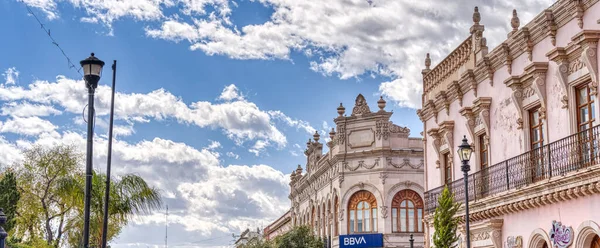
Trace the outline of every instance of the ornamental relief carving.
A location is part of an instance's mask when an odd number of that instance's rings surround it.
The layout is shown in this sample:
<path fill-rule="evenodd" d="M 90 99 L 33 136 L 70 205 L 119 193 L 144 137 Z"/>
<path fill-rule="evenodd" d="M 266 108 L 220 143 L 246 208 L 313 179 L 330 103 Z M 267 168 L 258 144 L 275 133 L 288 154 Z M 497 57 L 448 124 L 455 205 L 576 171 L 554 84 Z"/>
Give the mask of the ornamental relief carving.
<path fill-rule="evenodd" d="M 345 164 L 345 168 L 351 171 L 355 171 L 362 167 L 363 168 L 368 169 L 372 169 L 379 166 L 379 164 L 380 158 L 377 158 L 373 161 L 375 162 L 371 165 L 366 164 L 365 161 L 362 160 L 358 161 L 357 166 L 353 167 L 351 166 L 349 162 L 346 162 Z"/>
<path fill-rule="evenodd" d="M 389 129 L 390 122 L 385 120 L 378 120 L 376 123 L 376 135 L 378 140 L 381 140 L 383 137 L 384 141 L 388 139 L 390 134 Z"/>
<path fill-rule="evenodd" d="M 570 63 L 569 62 L 568 68 L 565 64 L 565 66 L 567 70 L 567 75 L 573 74 L 573 73 L 578 71 L 582 69 L 586 65 L 581 61 L 582 60 L 578 58 Z M 564 70 L 563 68 L 562 70 Z"/>
<path fill-rule="evenodd" d="M 363 95 L 361 94 L 359 94 L 356 99 L 355 101 L 355 105 L 354 107 L 351 115 L 353 116 L 358 115 L 370 114 L 371 112 L 369 107 Z"/>
<path fill-rule="evenodd" d="M 337 127 L 338 132 L 337 133 L 337 143 L 342 144 L 344 144 L 346 140 L 346 131 L 344 126 L 341 125 Z"/>
<path fill-rule="evenodd" d="M 424 161 L 425 160 L 421 159 L 421 163 L 417 164 L 414 164 L 410 163 L 410 159 L 406 158 L 404 158 L 402 163 L 398 164 L 397 164 L 393 162 L 393 158 L 389 157 L 386 158 L 387 164 L 388 165 L 390 165 L 396 168 L 400 169 L 406 166 L 407 166 L 413 169 L 418 169 L 423 167 L 424 165 Z"/>

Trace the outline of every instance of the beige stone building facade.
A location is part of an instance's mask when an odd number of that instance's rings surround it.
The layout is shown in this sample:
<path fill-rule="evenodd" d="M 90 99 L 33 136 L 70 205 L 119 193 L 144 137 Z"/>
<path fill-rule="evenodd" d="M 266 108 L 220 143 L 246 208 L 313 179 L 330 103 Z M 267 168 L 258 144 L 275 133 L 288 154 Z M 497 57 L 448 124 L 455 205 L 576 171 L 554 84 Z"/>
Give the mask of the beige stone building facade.
<path fill-rule="evenodd" d="M 377 109 L 372 111 L 363 95 L 358 95 L 350 113 L 346 116 L 346 109 L 341 105 L 337 108 L 338 116 L 334 120 L 336 128 L 329 133 L 329 141 L 325 143 L 317 132 L 307 143 L 305 170 L 299 165 L 297 170 L 291 174 L 290 191 L 291 208 L 289 213 L 292 226 L 305 225 L 310 226 L 318 236 L 331 237 L 333 247 L 339 247 L 339 235 L 379 233 L 383 235 L 384 247 L 408 246 L 409 233 L 415 234 L 416 247 L 422 247 L 424 226 L 422 220 L 424 213 L 424 206 L 423 146 L 421 138 L 410 138 L 410 129 L 393 124 L 390 119 L 393 113 L 385 110 L 386 103 L 382 98 L 377 101 Z M 329 152 L 323 153 L 324 146 L 328 148 Z M 271 228 L 269 232 L 277 232 Z"/>

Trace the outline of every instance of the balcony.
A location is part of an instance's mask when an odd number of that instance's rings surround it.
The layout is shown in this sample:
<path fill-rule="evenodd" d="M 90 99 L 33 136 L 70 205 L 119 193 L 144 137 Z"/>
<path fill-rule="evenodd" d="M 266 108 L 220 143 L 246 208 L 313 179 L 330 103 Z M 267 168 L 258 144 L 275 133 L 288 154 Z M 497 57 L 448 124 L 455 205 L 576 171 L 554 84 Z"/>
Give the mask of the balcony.
<path fill-rule="evenodd" d="M 600 162 L 599 151 L 600 125 L 564 138 L 483 169 L 468 176 L 469 196 L 469 201 L 478 201 L 490 196 L 521 189 L 533 184 L 556 177 L 562 177 Z M 432 214 L 438 205 L 438 199 L 444 187 L 442 186 L 425 192 L 426 204 L 425 208 L 428 214 Z M 464 179 L 462 178 L 448 185 L 450 191 L 454 193 L 455 201 L 464 203 L 465 195 Z"/>

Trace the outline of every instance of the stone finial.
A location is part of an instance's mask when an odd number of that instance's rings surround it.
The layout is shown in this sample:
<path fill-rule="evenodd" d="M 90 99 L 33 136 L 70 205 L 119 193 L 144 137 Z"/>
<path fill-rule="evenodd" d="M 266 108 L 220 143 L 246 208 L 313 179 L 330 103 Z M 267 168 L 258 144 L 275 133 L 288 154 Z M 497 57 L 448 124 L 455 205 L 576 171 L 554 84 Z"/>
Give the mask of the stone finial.
<path fill-rule="evenodd" d="M 337 111 L 340 117 L 344 115 L 345 111 L 345 108 L 342 104 L 341 102 L 340 105 L 337 109 Z"/>
<path fill-rule="evenodd" d="M 319 141 L 320 137 L 319 133 L 317 132 L 319 131 L 315 131 L 315 134 L 313 136 L 314 141 L 317 142 Z"/>
<path fill-rule="evenodd" d="M 474 6 L 474 11 L 473 16 L 472 18 L 475 25 L 478 25 L 481 19 L 481 15 L 480 14 L 477 5 L 475 8 Z"/>
<path fill-rule="evenodd" d="M 300 164 L 298 164 L 298 166 L 296 170 L 296 175 L 299 175 L 297 176 L 301 175 L 303 170 Z"/>
<path fill-rule="evenodd" d="M 352 112 L 352 116 L 359 115 L 363 115 L 371 113 L 370 109 L 363 95 L 361 94 L 359 94 L 356 99 L 355 101 L 355 105 Z"/>
<path fill-rule="evenodd" d="M 516 9 L 513 9 L 513 12 L 511 22 L 511 27 L 514 29 L 511 31 L 515 32 L 517 31 L 520 25 L 520 21 L 518 16 L 517 13 Z"/>
<path fill-rule="evenodd" d="M 333 127 L 329 133 L 329 136 L 331 140 L 333 140 L 336 133 L 334 129 Z"/>
<path fill-rule="evenodd" d="M 309 148 L 312 143 L 311 139 L 309 138 L 306 144 L 307 144 L 307 148 L 308 146 Z"/>
<path fill-rule="evenodd" d="M 425 63 L 426 69 L 430 69 L 431 63 L 430 55 L 428 52 L 426 55 Z"/>
<path fill-rule="evenodd" d="M 380 96 L 380 98 L 377 102 L 378 106 L 380 110 L 378 111 L 383 112 L 386 105 L 386 101 L 384 100 L 382 96 Z"/>

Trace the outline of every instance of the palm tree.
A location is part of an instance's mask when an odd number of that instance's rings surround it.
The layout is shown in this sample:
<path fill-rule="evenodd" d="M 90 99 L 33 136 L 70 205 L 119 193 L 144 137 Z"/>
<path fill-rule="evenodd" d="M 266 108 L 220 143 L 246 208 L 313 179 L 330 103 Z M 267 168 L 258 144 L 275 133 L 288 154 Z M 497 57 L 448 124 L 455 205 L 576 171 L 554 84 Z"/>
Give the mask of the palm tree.
<path fill-rule="evenodd" d="M 133 216 L 140 214 L 148 214 L 161 208 L 162 204 L 161 196 L 159 190 L 148 185 L 143 178 L 133 174 L 127 174 L 117 179 L 111 178 L 107 237 L 108 241 L 116 237 Z M 101 247 L 102 230 L 103 222 L 103 209 L 106 175 L 94 173 L 92 180 L 92 191 L 90 205 L 90 247 Z M 83 223 L 84 184 L 85 180 L 83 176 L 74 181 L 63 181 L 62 186 L 63 192 L 70 195 L 72 200 L 77 203 L 78 217 L 72 219 L 73 221 L 72 225 L 76 228 L 67 234 L 69 247 L 78 247 L 82 239 Z"/>

